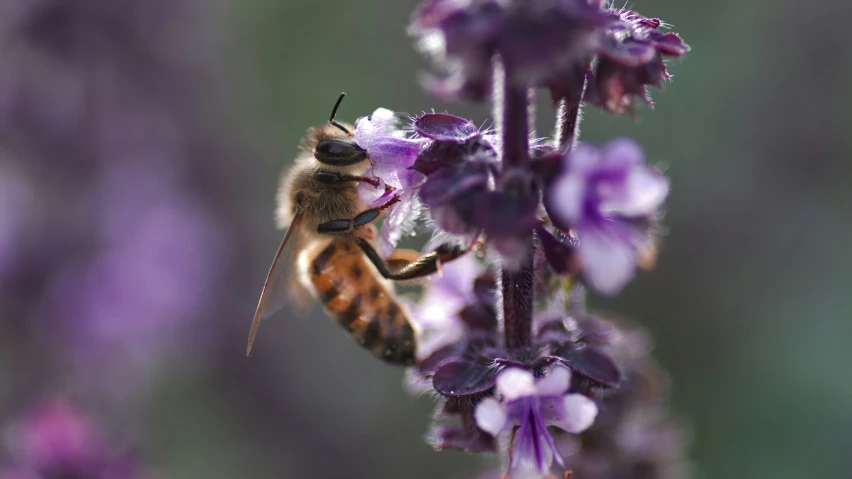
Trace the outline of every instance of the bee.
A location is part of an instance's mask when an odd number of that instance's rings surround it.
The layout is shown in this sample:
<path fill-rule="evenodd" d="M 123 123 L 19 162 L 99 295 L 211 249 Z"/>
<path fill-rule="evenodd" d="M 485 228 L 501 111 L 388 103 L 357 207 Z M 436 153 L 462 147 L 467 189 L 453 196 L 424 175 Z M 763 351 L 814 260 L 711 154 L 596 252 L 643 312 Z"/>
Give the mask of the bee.
<path fill-rule="evenodd" d="M 340 95 L 326 124 L 309 129 L 301 144 L 302 153 L 282 176 L 277 198 L 278 206 L 276 215 L 279 226 L 286 231 L 267 276 L 250 329 L 246 354 L 250 355 L 260 321 L 280 309 L 289 292 L 291 297 L 301 287 L 321 303 L 329 316 L 347 331 L 351 338 L 378 358 L 393 364 L 411 365 L 415 360 L 418 329 L 394 294 L 393 281 L 413 280 L 439 271 L 441 263 L 451 261 L 467 252 L 464 248 L 446 244 L 423 256 L 416 251 L 396 249 L 385 261 L 371 245 L 376 236 L 376 228 L 371 224 L 400 199 L 393 194 L 386 203 L 374 208 L 367 207 L 358 198 L 357 185 L 363 182 L 379 188 L 379 179 L 365 176 L 372 165 L 368 153 L 354 141 L 350 126 L 335 121 L 337 111 L 346 93 Z M 292 252 L 296 260 L 287 257 L 285 250 Z M 293 276 L 284 272 L 292 266 Z M 393 187 L 387 187 L 386 193 L 392 193 Z"/>

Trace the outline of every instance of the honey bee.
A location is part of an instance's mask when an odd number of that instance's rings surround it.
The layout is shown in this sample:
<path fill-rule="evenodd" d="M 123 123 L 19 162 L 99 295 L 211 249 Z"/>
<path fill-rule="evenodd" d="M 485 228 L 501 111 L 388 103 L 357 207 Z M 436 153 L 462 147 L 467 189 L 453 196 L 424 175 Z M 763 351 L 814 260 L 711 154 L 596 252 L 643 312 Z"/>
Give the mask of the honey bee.
<path fill-rule="evenodd" d="M 354 141 L 350 126 L 334 120 L 345 94 L 340 94 L 327 124 L 309 129 L 301 145 L 303 152 L 282 178 L 277 196 L 278 206 L 276 215 L 278 223 L 286 232 L 268 273 L 250 329 L 246 355 L 250 355 L 260 321 L 280 309 L 293 286 L 299 285 L 322 303 L 329 316 L 347 331 L 351 338 L 378 358 L 393 364 L 411 365 L 415 361 L 417 328 L 395 296 L 392 282 L 416 279 L 438 271 L 442 262 L 450 261 L 464 254 L 467 250 L 458 246 L 442 245 L 432 252 L 421 256 L 417 251 L 397 249 L 384 261 L 372 245 L 377 229 L 371 224 L 388 208 L 400 200 L 397 195 L 376 208 L 368 208 L 358 199 L 357 186 L 361 181 L 379 188 L 379 179 L 364 176 L 372 165 L 368 153 Z M 286 257 L 285 249 L 294 253 L 295 260 Z M 284 272 L 292 266 L 296 279 Z"/>

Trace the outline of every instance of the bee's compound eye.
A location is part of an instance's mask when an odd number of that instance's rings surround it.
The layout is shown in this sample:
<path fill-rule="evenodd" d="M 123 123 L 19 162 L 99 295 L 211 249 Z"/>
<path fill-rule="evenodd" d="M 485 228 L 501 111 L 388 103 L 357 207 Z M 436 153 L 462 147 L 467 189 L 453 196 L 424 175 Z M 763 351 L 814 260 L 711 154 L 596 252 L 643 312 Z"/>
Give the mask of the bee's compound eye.
<path fill-rule="evenodd" d="M 317 145 L 316 152 L 325 155 L 345 155 L 353 148 L 345 142 L 334 140 L 327 140 L 326 141 L 322 141 Z"/>
<path fill-rule="evenodd" d="M 315 151 L 315 158 L 319 161 L 326 164 L 344 166 L 358 163 L 366 159 L 367 155 L 365 151 L 352 141 L 334 140 L 322 140 L 317 145 Z"/>

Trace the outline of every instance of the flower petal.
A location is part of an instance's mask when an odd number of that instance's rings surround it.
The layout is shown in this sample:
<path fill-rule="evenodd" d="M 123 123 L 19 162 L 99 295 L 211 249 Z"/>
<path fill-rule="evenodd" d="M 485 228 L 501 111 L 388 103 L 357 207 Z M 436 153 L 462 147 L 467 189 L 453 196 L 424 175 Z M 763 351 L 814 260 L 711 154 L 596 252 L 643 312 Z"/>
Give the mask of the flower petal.
<path fill-rule="evenodd" d="M 644 164 L 644 152 L 639 143 L 632 139 L 628 138 L 618 138 L 609 142 L 600 153 L 598 167 L 610 171 L 614 170 L 619 172 L 624 171 L 629 167 Z"/>
<path fill-rule="evenodd" d="M 627 284 L 634 274 L 636 261 L 636 252 L 631 240 L 629 231 L 617 231 L 619 225 L 607 225 L 605 229 L 594 226 L 584 228 L 578 231 L 579 242 L 578 249 L 586 282 L 599 293 L 607 295 L 613 295 L 617 293 Z"/>
<path fill-rule="evenodd" d="M 556 366 L 550 370 L 548 374 L 536 382 L 536 389 L 539 396 L 561 395 L 567 391 L 570 385 L 571 373 L 567 368 L 560 366 Z"/>
<path fill-rule="evenodd" d="M 605 213 L 615 213 L 629 217 L 646 216 L 653 215 L 662 205 L 668 193 L 669 187 L 668 180 L 654 168 L 638 166 L 630 169 L 624 179 L 620 194 L 604 199 L 601 203 L 600 210 Z"/>
<path fill-rule="evenodd" d="M 571 224 L 580 220 L 583 210 L 583 204 L 587 188 L 585 178 L 579 175 L 570 173 L 561 176 L 556 179 L 546 193 L 548 196 L 546 203 L 546 207 L 549 214 L 555 217 L 560 224 Z"/>
<path fill-rule="evenodd" d="M 420 213 L 420 204 L 416 197 L 416 190 L 408 188 L 402 191 L 399 195 L 400 202 L 391 207 L 381 228 L 381 240 L 379 244 L 378 251 L 383 258 L 387 258 L 395 247 L 400 238 L 413 227 Z"/>
<path fill-rule="evenodd" d="M 563 410 L 561 416 L 557 422 L 553 422 L 552 424 L 568 432 L 575 433 L 583 432 L 593 424 L 598 411 L 596 404 L 589 398 L 581 394 L 568 394 L 562 400 L 562 406 Z"/>
<path fill-rule="evenodd" d="M 518 398 L 528 396 L 536 396 L 536 391 L 535 380 L 532 373 L 523 369 L 517 368 L 508 368 L 501 373 L 497 378 L 496 382 L 498 389 L 503 396 L 504 401 L 511 401 Z"/>
<path fill-rule="evenodd" d="M 369 119 L 373 126 L 379 131 L 390 134 L 397 130 L 397 116 L 395 112 L 389 109 L 383 108 L 378 108 L 371 114 Z"/>
<path fill-rule="evenodd" d="M 378 187 L 366 182 L 360 182 L 357 188 L 359 200 L 369 207 L 375 207 L 385 203 L 390 200 L 393 195 L 393 191 L 387 191 L 386 184 L 383 179 L 378 178 Z M 371 177 L 375 177 L 371 169 L 365 176 Z"/>
<path fill-rule="evenodd" d="M 540 479 L 546 475 L 552 465 L 555 453 L 553 440 L 548 431 L 539 410 L 535 409 L 529 410 L 529 404 L 523 407 L 527 410 L 522 416 L 523 418 L 514 436 L 514 445 L 511 452 L 511 460 L 509 474 L 513 479 L 521 478 Z M 562 464 L 562 458 L 557 456 L 558 462 Z"/>
<path fill-rule="evenodd" d="M 366 149 L 374 165 L 373 168 L 375 176 L 381 178 L 391 185 L 399 188 L 408 186 L 404 181 L 406 173 L 416 173 L 409 170 L 416 160 L 424 141 L 390 137 L 384 137 L 374 140 Z"/>
<path fill-rule="evenodd" d="M 474 415 L 478 427 L 492 435 L 496 436 L 506 428 L 508 424 L 508 420 L 506 412 L 503 405 L 495 399 L 490 397 L 482 400 L 475 408 Z"/>

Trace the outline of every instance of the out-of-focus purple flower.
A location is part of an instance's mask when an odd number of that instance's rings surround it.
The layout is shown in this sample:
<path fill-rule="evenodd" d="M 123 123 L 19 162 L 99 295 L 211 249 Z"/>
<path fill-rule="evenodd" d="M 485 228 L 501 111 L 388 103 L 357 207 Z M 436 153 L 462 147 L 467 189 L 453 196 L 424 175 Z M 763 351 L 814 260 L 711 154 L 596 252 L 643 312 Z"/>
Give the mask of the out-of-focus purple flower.
<path fill-rule="evenodd" d="M 494 303 L 495 279 L 488 271 L 481 274 L 474 279 L 473 275 L 483 269 L 473 258 L 461 258 L 459 266 L 452 262 L 446 264 L 443 277 L 433 282 L 420 305 L 413 310 L 415 320 L 425 328 L 418 344 L 419 353 L 417 366 L 408 371 L 408 383 L 412 392 L 419 393 L 434 390 L 443 396 L 436 414 L 437 422 L 431 429 L 429 441 L 435 449 L 453 448 L 471 452 L 487 452 L 495 450 L 494 438 L 477 427 L 473 415 L 475 405 L 493 391 L 497 374 L 501 367 L 493 361 L 506 353 L 501 347 Z"/>
<path fill-rule="evenodd" d="M 586 99 L 613 113 L 624 114 L 633 112 L 636 97 L 641 99 L 650 107 L 654 106 L 646 92 L 646 85 L 660 87 L 663 81 L 670 78 L 664 62 L 664 57 L 678 57 L 686 54 L 690 49 L 675 32 L 665 33 L 659 30 L 663 23 L 658 18 L 647 18 L 628 10 L 609 10 L 610 21 L 598 47 L 599 60 L 593 73 L 589 74 L 589 81 L 585 95 Z"/>
<path fill-rule="evenodd" d="M 497 54 L 506 66 L 510 80 L 520 86 L 546 86 L 580 69 L 584 70 L 595 45 L 595 29 L 605 24 L 607 17 L 598 7 L 584 0 L 538 0 L 534 1 L 464 0 L 430 0 L 421 5 L 409 29 L 423 51 L 449 74 L 443 80 L 434 80 L 428 85 L 433 92 L 445 98 L 465 98 L 481 100 L 490 92 L 492 77 L 492 59 Z"/>
<path fill-rule="evenodd" d="M 420 206 L 415 189 L 426 179 L 423 175 L 411 168 L 427 140 L 423 138 L 411 138 L 410 133 L 399 127 L 397 115 L 389 109 L 379 108 L 370 116 L 359 119 L 356 123 L 354 137 L 357 144 L 369 154 L 372 166 L 366 175 L 381 179 L 378 187 L 363 182 L 358 185 L 359 199 L 370 207 L 377 207 L 390 201 L 395 196 L 399 196 L 399 201 L 387 210 L 386 218 L 381 230 L 381 241 L 379 247 L 379 253 L 386 258 L 396 245 L 401 236 L 413 226 L 420 212 Z"/>
<path fill-rule="evenodd" d="M 132 451 L 118 450 L 110 445 L 91 419 L 70 403 L 61 400 L 40 405 L 33 410 L 10 433 L 10 444 L 15 462 L 6 466 L 2 477 L 11 479 L 76 478 L 99 479 L 131 479 L 145 477 Z"/>
<path fill-rule="evenodd" d="M 536 380 L 531 372 L 516 368 L 505 369 L 497 378 L 497 389 L 501 399 L 486 398 L 477 405 L 474 418 L 480 428 L 495 436 L 505 431 L 513 431 L 508 476 L 514 479 L 540 479 L 550 474 L 551 465 L 554 461 L 564 470 L 565 464 L 547 427 L 554 426 L 571 433 L 579 433 L 589 428 L 593 423 L 598 409 L 594 402 L 584 395 L 567 393 L 570 385 L 570 371 L 558 366 L 553 368 L 542 378 Z"/>
<path fill-rule="evenodd" d="M 591 428 L 581 435 L 582 447 L 566 461 L 578 478 L 607 479 L 614 477 L 660 479 L 685 479 L 690 477 L 690 467 L 684 453 L 690 442 L 689 432 L 678 418 L 668 408 L 668 377 L 649 355 L 651 348 L 650 339 L 643 329 L 624 321 L 614 323 L 591 317 L 583 319 L 583 327 L 590 332 L 597 329 L 597 334 L 607 338 L 600 346 L 617 360 L 623 369 L 625 379 L 617 389 L 609 389 L 599 393 L 604 405 Z"/>
<path fill-rule="evenodd" d="M 187 192 L 178 190 L 178 185 L 169 178 L 169 171 L 142 164 L 113 164 L 108 168 L 91 200 L 97 212 L 96 231 L 98 248 L 87 256 L 65 265 L 56 274 L 47 299 L 51 312 L 45 316 L 59 319 L 64 332 L 62 345 L 70 349 L 82 367 L 103 363 L 103 356 L 121 350 L 125 365 L 135 363 L 147 364 L 176 344 L 171 343 L 186 334 L 193 323 L 208 311 L 214 287 L 228 254 L 219 225 L 199 200 Z M 203 350 L 203 342 L 195 335 L 196 347 Z"/>
<path fill-rule="evenodd" d="M 418 339 L 418 361 L 424 360 L 441 348 L 448 346 L 461 340 L 466 331 L 466 327 L 460 315 L 466 306 L 476 301 L 474 286 L 475 278 L 484 271 L 482 266 L 471 254 L 443 265 L 440 275 L 430 282 L 417 306 L 413 310 L 412 317 L 419 324 L 421 333 Z"/>
<path fill-rule="evenodd" d="M 610 295 L 619 292 L 631 278 L 642 253 L 650 246 L 653 240 L 648 223 L 656 219 L 669 190 L 668 180 L 658 171 L 646 165 L 641 148 L 633 140 L 621 139 L 613 141 L 601 150 L 587 145 L 579 145 L 564 157 L 562 174 L 546 190 L 546 208 L 553 222 L 564 231 L 572 230 L 578 239 L 577 248 L 585 281 L 598 292 Z"/>
<path fill-rule="evenodd" d="M 23 235 L 23 231 L 33 198 L 33 190 L 26 177 L 18 173 L 12 168 L 7 165 L 0 163 L 0 282 L 13 269 Z"/>

